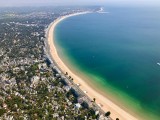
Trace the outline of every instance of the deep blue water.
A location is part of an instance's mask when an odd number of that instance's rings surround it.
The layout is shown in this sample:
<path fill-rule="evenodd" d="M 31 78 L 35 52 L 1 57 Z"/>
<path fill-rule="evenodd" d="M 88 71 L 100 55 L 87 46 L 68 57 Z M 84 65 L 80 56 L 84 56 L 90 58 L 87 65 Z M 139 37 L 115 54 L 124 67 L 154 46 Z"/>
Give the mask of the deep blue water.
<path fill-rule="evenodd" d="M 61 48 L 63 48 L 59 54 L 65 54 L 79 69 L 84 71 L 84 74 L 88 73 L 99 76 L 103 79 L 103 85 L 105 82 L 130 96 L 135 99 L 138 100 L 141 107 L 145 112 L 145 109 L 151 113 L 157 115 L 160 119 L 160 65 L 156 64 L 160 61 L 160 8 L 144 8 L 137 7 L 131 8 L 106 7 L 104 10 L 110 12 L 105 14 L 93 13 L 84 15 L 76 16 L 68 18 L 57 25 L 56 30 L 56 44 Z"/>

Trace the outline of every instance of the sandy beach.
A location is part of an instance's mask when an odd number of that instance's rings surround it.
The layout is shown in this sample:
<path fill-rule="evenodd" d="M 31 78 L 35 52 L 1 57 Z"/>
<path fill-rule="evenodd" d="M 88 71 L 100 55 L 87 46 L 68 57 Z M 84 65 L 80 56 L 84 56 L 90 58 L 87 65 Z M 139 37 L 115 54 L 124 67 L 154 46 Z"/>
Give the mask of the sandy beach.
<path fill-rule="evenodd" d="M 81 90 L 86 91 L 88 92 L 86 93 L 91 99 L 96 98 L 96 103 L 102 105 L 101 109 L 105 111 L 105 112 L 110 111 L 111 113 L 111 118 L 115 119 L 118 118 L 121 120 L 139 120 L 133 116 L 126 111 L 125 111 L 117 105 L 110 100 L 108 99 L 97 91 L 92 87 L 87 84 L 84 80 L 73 71 L 70 70 L 60 58 L 57 52 L 54 42 L 54 37 L 53 35 L 55 27 L 59 22 L 69 17 L 82 14 L 86 14 L 88 12 L 84 12 L 80 13 L 77 13 L 64 16 L 61 17 L 57 19 L 52 23 L 50 25 L 48 29 L 47 35 L 48 43 L 50 49 L 49 50 L 50 53 L 52 58 L 57 64 L 60 69 L 61 67 L 61 71 L 62 69 L 64 73 L 68 72 L 69 75 L 74 79 L 74 83 L 82 85 L 80 87 Z"/>

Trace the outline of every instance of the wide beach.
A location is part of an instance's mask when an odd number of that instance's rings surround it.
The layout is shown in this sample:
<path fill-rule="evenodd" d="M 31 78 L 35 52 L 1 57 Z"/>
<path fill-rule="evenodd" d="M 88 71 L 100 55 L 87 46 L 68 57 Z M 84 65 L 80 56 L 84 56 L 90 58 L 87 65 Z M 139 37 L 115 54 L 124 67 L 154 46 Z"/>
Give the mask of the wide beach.
<path fill-rule="evenodd" d="M 111 118 L 115 119 L 118 118 L 122 120 L 137 120 L 137 118 L 136 118 L 127 112 L 125 111 L 120 107 L 114 103 L 106 97 L 105 97 L 92 87 L 87 84 L 89 83 L 87 83 L 79 76 L 73 70 L 71 71 L 59 56 L 57 52 L 56 47 L 54 43 L 54 35 L 53 35 L 55 27 L 58 23 L 67 18 L 70 17 L 77 15 L 85 14 L 89 12 L 84 12 L 80 13 L 76 13 L 64 16 L 61 17 L 57 19 L 52 23 L 51 24 L 48 29 L 48 33 L 47 38 L 48 39 L 49 51 L 51 55 L 52 59 L 54 59 L 54 60 L 58 66 L 65 74 L 66 72 L 74 79 L 74 83 L 79 84 L 80 84 L 80 89 L 84 91 L 87 91 L 87 93 L 86 93 L 91 99 L 96 98 L 96 103 L 102 105 L 101 109 L 105 111 L 105 112 L 110 111 L 111 111 Z"/>

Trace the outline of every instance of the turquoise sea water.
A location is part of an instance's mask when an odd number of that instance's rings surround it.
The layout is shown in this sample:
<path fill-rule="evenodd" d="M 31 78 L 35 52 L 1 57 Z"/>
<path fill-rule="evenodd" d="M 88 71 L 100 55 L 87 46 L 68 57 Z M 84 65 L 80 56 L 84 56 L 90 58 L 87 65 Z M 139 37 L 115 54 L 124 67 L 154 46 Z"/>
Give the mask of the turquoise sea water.
<path fill-rule="evenodd" d="M 151 118 L 154 120 L 160 120 L 160 65 L 156 64 L 160 61 L 160 8 L 144 8 L 137 8 L 107 7 L 104 9 L 110 13 L 99 14 L 101 13 L 94 13 L 76 16 L 68 18 L 61 22 L 57 25 L 55 30 L 56 46 L 57 44 L 58 53 L 63 60 L 68 62 L 74 68 L 78 71 L 85 75 L 91 77 L 90 82 L 93 82 L 96 88 L 103 90 L 103 93 L 108 92 L 112 94 L 125 104 L 126 102 L 126 107 L 132 107 L 135 114 L 143 115 L 147 115 L 147 118 Z"/>

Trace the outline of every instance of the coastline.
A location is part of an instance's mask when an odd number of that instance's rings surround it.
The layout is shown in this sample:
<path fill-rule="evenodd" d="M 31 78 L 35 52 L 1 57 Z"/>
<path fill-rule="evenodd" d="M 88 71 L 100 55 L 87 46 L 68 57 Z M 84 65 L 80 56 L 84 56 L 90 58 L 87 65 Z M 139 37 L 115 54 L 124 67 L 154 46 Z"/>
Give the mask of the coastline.
<path fill-rule="evenodd" d="M 122 120 L 136 120 L 138 119 L 134 117 L 127 112 L 125 111 L 121 108 L 105 97 L 101 94 L 95 90 L 90 86 L 81 78 L 75 73 L 68 68 L 60 58 L 58 54 L 54 43 L 54 39 L 53 35 L 55 27 L 58 23 L 67 18 L 73 16 L 83 14 L 89 13 L 87 12 L 82 12 L 80 13 L 76 13 L 60 17 L 50 24 L 47 35 L 48 36 L 47 40 L 49 48 L 49 51 L 51 56 L 54 60 L 58 66 L 64 73 L 67 72 L 74 80 L 73 82 L 81 85 L 80 88 L 83 91 L 87 91 L 87 97 L 88 95 L 90 99 L 96 98 L 96 103 L 104 105 L 100 108 L 106 112 L 109 111 L 111 111 L 111 118 L 115 119 L 118 118 Z"/>

